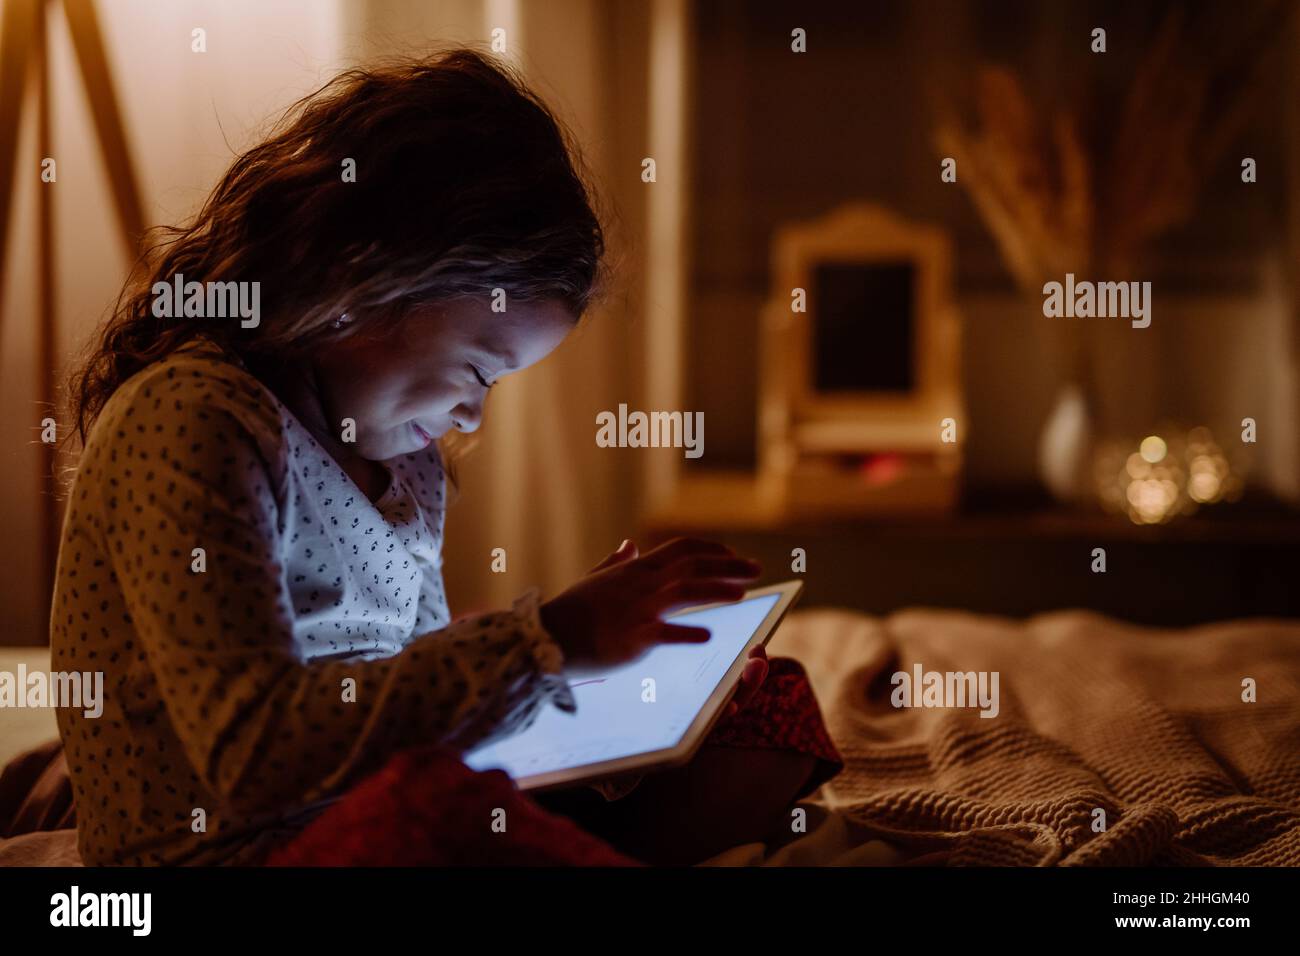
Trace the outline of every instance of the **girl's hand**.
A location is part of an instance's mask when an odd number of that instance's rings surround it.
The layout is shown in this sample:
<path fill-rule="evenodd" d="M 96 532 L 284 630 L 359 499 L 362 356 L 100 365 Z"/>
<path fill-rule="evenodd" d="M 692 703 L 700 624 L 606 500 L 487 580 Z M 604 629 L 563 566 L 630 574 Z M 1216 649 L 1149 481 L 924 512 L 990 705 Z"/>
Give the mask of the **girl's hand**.
<path fill-rule="evenodd" d="M 741 674 L 737 691 L 725 710 L 724 717 L 732 717 L 748 705 L 765 680 L 769 670 L 768 661 L 764 646 L 760 644 L 751 649 L 748 660 Z"/>
<path fill-rule="evenodd" d="M 561 646 L 568 661 L 576 665 L 615 664 L 633 660 L 654 645 L 665 643 L 703 643 L 711 636 L 707 628 L 666 623 L 660 617 L 680 609 L 706 603 L 735 601 L 744 595 L 744 584 L 757 578 L 762 568 L 756 562 L 739 558 L 723 544 L 696 539 L 677 538 L 640 557 L 634 543 L 628 540 L 580 581 L 539 608 L 542 624 Z"/>

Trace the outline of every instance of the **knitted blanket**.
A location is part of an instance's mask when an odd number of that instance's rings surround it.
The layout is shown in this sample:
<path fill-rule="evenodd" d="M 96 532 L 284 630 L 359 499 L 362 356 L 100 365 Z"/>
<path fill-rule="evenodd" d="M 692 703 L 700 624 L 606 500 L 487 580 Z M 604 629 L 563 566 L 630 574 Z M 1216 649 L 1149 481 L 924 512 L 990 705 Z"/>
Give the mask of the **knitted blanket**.
<path fill-rule="evenodd" d="M 882 620 L 839 611 L 815 610 L 791 615 L 771 644 L 771 653 L 795 656 L 805 664 L 846 767 L 819 795 L 824 802 L 868 833 L 901 848 L 916 862 L 962 865 L 1300 865 L 1300 621 L 1242 621 L 1182 630 L 1139 628 L 1086 612 L 1054 613 L 1023 622 L 953 612 L 907 611 Z M 997 690 L 996 717 L 975 698 L 980 687 Z"/>

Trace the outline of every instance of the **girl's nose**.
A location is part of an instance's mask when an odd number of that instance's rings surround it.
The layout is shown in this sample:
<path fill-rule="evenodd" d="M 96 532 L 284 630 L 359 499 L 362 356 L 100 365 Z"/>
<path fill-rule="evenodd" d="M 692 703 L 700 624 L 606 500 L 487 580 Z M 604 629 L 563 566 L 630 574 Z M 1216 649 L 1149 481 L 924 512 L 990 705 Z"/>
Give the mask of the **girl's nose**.
<path fill-rule="evenodd" d="M 463 404 L 456 407 L 452 412 L 451 417 L 455 427 L 460 431 L 467 434 L 476 431 L 482 422 L 482 406 L 480 402 L 474 404 Z"/>

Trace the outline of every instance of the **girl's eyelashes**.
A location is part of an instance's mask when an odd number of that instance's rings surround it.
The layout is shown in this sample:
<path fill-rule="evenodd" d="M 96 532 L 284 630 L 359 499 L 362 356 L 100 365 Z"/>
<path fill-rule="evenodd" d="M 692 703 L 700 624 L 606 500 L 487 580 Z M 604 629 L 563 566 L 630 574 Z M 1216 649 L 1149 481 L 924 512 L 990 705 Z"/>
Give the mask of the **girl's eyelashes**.
<path fill-rule="evenodd" d="M 490 389 L 494 383 L 487 382 L 478 367 L 471 364 L 470 366 L 473 371 L 478 382 L 485 388 Z"/>

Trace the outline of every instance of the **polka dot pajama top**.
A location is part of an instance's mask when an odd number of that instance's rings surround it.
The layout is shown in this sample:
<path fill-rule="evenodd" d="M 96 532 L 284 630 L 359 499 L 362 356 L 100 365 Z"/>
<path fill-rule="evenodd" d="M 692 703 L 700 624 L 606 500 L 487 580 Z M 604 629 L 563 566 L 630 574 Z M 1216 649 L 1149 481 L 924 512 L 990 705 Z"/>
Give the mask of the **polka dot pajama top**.
<path fill-rule="evenodd" d="M 436 447 L 385 462 L 392 482 L 379 501 L 372 503 L 284 405 L 233 356 L 202 339 L 133 376 L 111 396 L 89 436 L 71 492 L 61 543 L 51 625 L 53 670 L 104 672 L 104 710 L 97 719 L 69 707 L 57 712 L 75 795 L 81 856 L 87 864 L 255 863 L 275 840 L 292 834 L 332 799 L 404 746 L 438 741 L 460 749 L 522 728 L 549 702 L 573 710 L 559 647 L 539 622 L 537 588 L 505 610 L 451 622 L 440 576 L 445 477 Z"/>

